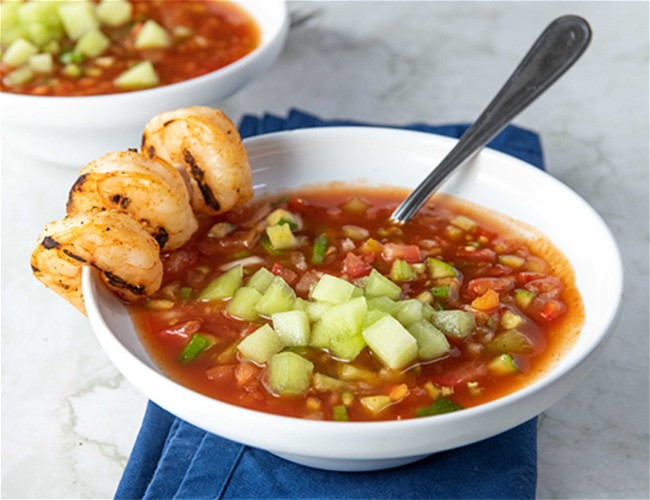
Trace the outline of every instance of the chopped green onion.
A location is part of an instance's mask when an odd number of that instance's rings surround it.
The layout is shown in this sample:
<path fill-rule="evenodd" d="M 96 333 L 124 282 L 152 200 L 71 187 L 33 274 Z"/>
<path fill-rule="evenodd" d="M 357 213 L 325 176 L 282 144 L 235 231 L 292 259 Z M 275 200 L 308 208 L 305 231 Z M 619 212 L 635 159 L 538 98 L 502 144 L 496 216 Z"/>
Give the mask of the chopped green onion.
<path fill-rule="evenodd" d="M 183 363 L 187 363 L 193 360 L 200 354 L 209 347 L 211 343 L 209 339 L 202 335 L 197 333 L 192 336 L 190 340 L 181 353 L 179 359 Z"/>
<path fill-rule="evenodd" d="M 190 298 L 192 294 L 193 291 L 192 288 L 188 287 L 182 287 L 180 290 L 180 297 L 185 300 Z"/>
<path fill-rule="evenodd" d="M 316 265 L 323 264 L 329 240 L 327 235 L 324 233 L 317 237 L 314 241 L 313 251 L 312 256 L 311 262 Z"/>

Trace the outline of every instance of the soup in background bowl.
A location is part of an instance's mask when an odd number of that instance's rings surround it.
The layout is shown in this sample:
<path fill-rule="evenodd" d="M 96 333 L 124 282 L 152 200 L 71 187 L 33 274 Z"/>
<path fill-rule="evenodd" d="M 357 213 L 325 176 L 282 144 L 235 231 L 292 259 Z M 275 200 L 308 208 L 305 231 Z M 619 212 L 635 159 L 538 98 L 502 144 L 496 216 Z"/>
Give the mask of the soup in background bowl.
<path fill-rule="evenodd" d="M 442 189 L 446 193 L 497 212 L 540 231 L 572 263 L 576 286 L 584 303 L 584 321 L 579 335 L 557 362 L 549 364 L 546 372 L 515 392 L 477 406 L 448 414 L 400 420 L 345 423 L 296 418 L 265 413 L 218 401 L 175 382 L 152 360 L 138 335 L 128 311 L 120 301 L 104 288 L 89 269 L 84 269 L 84 292 L 88 314 L 97 336 L 110 358 L 130 381 L 157 404 L 193 424 L 227 438 L 270 451 L 295 462 L 332 470 L 373 470 L 404 464 L 436 452 L 464 445 L 498 434 L 535 416 L 566 395 L 582 380 L 611 331 L 619 310 L 622 286 L 621 262 L 615 243 L 603 221 L 580 197 L 550 176 L 516 159 L 490 150 L 485 150 L 448 180 Z M 454 140 L 428 134 L 376 128 L 327 128 L 278 133 L 245 140 L 257 196 L 271 195 L 298 188 L 336 181 L 357 186 L 412 188 L 452 148 Z"/>

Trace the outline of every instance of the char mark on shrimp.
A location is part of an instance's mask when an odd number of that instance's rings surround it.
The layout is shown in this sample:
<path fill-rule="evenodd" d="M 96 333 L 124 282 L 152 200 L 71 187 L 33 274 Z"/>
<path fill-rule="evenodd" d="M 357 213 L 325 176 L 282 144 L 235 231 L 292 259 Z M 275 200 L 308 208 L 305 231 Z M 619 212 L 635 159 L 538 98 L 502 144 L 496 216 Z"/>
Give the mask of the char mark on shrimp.
<path fill-rule="evenodd" d="M 41 243 L 41 244 L 44 248 L 48 249 L 48 250 L 56 248 L 60 246 L 59 242 L 58 242 L 49 236 L 45 236 Z"/>
<path fill-rule="evenodd" d="M 185 149 L 183 151 L 183 157 L 185 161 L 190 168 L 193 177 L 197 183 L 206 204 L 216 211 L 220 210 L 220 205 L 218 201 L 215 197 L 212 190 L 205 181 L 205 172 L 197 163 L 194 157 L 189 150 Z"/>
<path fill-rule="evenodd" d="M 164 227 L 160 226 L 152 233 L 152 235 L 157 242 L 160 247 L 161 251 L 164 248 L 169 238 L 169 235 L 167 231 Z"/>
<path fill-rule="evenodd" d="M 81 263 L 87 263 L 87 260 L 82 257 L 77 255 L 73 253 L 69 250 L 64 248 L 63 253 L 74 260 L 75 260 Z"/>
<path fill-rule="evenodd" d="M 131 199 L 127 196 L 122 195 L 118 193 L 117 194 L 111 195 L 109 198 L 110 202 L 118 206 L 122 209 L 127 209 L 131 202 Z"/>
<path fill-rule="evenodd" d="M 142 285 L 134 285 L 129 283 L 122 278 L 111 272 L 106 270 L 101 269 L 96 266 L 94 266 L 102 272 L 106 278 L 110 285 L 116 288 L 122 288 L 128 290 L 135 295 L 143 295 L 145 292 L 145 287 Z"/>

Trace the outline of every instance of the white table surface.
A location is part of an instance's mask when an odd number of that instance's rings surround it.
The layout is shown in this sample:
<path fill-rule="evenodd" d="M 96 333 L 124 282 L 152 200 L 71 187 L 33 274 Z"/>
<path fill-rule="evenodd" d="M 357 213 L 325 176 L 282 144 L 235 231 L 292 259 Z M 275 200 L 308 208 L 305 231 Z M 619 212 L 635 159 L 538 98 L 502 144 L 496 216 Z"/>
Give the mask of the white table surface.
<path fill-rule="evenodd" d="M 303 12 L 319 8 L 319 15 L 293 30 L 279 62 L 260 79 L 220 105 L 236 122 L 245 113 L 273 112 L 284 115 L 292 106 L 330 118 L 345 118 L 397 124 L 420 121 L 434 123 L 471 121 L 505 80 L 539 32 L 556 16 L 574 12 L 590 20 L 595 33 L 591 47 L 579 63 L 515 123 L 540 132 L 548 171 L 587 199 L 609 224 L 621 248 L 626 274 L 624 311 L 614 335 L 588 378 L 570 395 L 543 414 L 539 420 L 539 474 L 537 494 L 541 498 L 649 498 L 648 484 L 648 165 L 648 2 L 415 2 L 292 2 L 291 9 Z M 36 164 L 4 139 L 2 149 L 2 497 L 6 498 L 101 498 L 113 496 L 141 421 L 146 401 L 112 366 L 93 336 L 87 320 L 30 276 L 29 257 L 43 224 L 62 216 L 67 192 L 79 171 Z"/>

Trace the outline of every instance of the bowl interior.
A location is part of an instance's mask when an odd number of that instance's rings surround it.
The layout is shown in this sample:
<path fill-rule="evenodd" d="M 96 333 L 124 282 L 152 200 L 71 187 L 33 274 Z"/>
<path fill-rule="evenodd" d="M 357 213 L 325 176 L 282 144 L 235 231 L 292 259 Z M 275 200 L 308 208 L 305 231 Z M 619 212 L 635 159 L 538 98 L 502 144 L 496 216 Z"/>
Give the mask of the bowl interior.
<path fill-rule="evenodd" d="M 471 201 L 533 226 L 546 235 L 573 263 L 577 284 L 584 300 L 586 321 L 576 344 L 549 373 L 526 388 L 499 400 L 455 414 L 397 422 L 356 423 L 351 426 L 278 417 L 235 407 L 210 399 L 179 386 L 162 375 L 144 351 L 121 303 L 107 292 L 88 270 L 84 275 L 84 290 L 89 316 L 98 337 L 111 359 L 132 383 L 159 404 L 181 417 L 205 429 L 248 444 L 292 456 L 308 456 L 317 458 L 373 461 L 398 457 L 418 456 L 477 441 L 508 429 L 533 417 L 559 400 L 579 383 L 610 332 L 619 310 L 622 287 L 622 267 L 617 247 L 607 227 L 593 209 L 569 188 L 530 165 L 492 150 L 485 150 L 454 174 L 445 184 L 442 191 Z M 252 167 L 256 194 L 263 194 L 335 180 L 373 185 L 415 187 L 455 144 L 455 140 L 430 134 L 390 129 L 355 127 L 335 127 L 284 132 L 251 138 L 245 141 Z M 272 424 L 275 433 L 261 432 Z"/>

